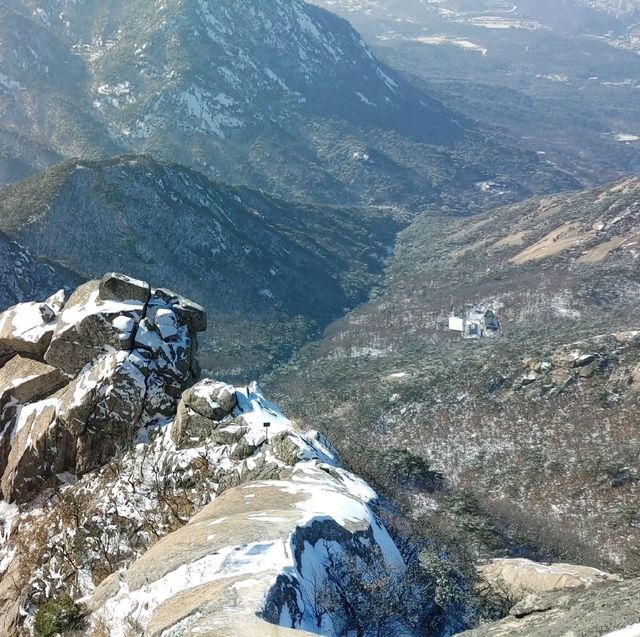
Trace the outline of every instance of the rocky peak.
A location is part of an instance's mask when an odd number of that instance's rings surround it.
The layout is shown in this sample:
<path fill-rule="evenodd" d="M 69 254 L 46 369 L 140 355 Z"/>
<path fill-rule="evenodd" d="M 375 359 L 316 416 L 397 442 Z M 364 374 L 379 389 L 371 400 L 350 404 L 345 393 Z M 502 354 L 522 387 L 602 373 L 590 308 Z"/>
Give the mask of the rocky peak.
<path fill-rule="evenodd" d="M 263 394 L 257 384 L 236 388 L 207 379 L 185 393 L 176 418 L 161 447 L 182 480 L 194 471 L 194 458 L 205 458 L 210 474 L 205 484 L 216 493 L 200 490 L 199 496 L 213 498 L 186 525 L 167 535 L 129 566 L 105 579 L 86 600 L 94 623 L 108 627 L 109 635 L 124 635 L 128 617 L 136 617 L 138 630 L 146 635 L 187 634 L 227 635 L 260 634 L 288 635 L 287 629 L 323 630 L 333 635 L 331 611 L 319 613 L 312 601 L 322 587 L 330 588 L 327 560 L 356 557 L 390 574 L 403 572 L 404 562 L 386 529 L 376 518 L 372 506 L 377 496 L 365 483 L 339 466 L 338 458 L 327 440 L 315 432 L 301 433 Z M 263 423 L 270 422 L 268 433 Z"/>
<path fill-rule="evenodd" d="M 168 290 L 153 290 L 147 283 L 114 273 L 80 286 L 66 301 L 62 291 L 41 303 L 24 303 L 10 308 L 0 316 L 0 346 L 5 362 L 0 372 L 3 411 L 0 426 L 0 468 L 3 498 L 8 501 L 25 501 L 60 473 L 68 471 L 80 474 L 100 465 L 114 455 L 118 449 L 137 438 L 143 430 L 173 416 L 182 392 L 199 377 L 196 332 L 206 329 L 206 314 L 200 306 Z"/>
<path fill-rule="evenodd" d="M 348 603 L 357 603 L 361 572 L 390 584 L 400 580 L 406 567 L 401 554 L 377 514 L 377 494 L 363 481 L 341 467 L 336 451 L 320 433 L 299 431 L 263 393 L 255 382 L 238 387 L 208 378 L 197 382 L 196 333 L 207 326 L 203 309 L 173 292 L 112 272 L 75 290 L 67 300 L 59 293 L 43 303 L 18 304 L 0 316 L 5 361 L 0 370 L 0 479 L 0 633 L 12 635 L 33 627 L 39 606 L 66 593 L 83 602 L 86 612 L 85 635 L 217 635 L 315 633 L 340 634 L 339 625 L 348 621 Z"/>

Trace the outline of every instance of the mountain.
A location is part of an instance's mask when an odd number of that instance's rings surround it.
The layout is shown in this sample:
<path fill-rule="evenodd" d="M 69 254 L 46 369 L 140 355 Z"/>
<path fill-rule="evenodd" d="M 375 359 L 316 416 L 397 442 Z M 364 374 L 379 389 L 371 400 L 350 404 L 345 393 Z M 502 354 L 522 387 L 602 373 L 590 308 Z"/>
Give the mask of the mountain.
<path fill-rule="evenodd" d="M 208 320 L 202 307 L 180 295 L 121 274 L 110 273 L 71 292 L 12 306 L 0 315 L 0 588 L 0 631 L 8 637 L 30 634 L 40 637 L 69 633 L 99 637 L 188 636 L 231 637 L 250 635 L 347 637 L 354 634 L 369 636 L 445 637 L 473 627 L 472 635 L 498 635 L 509 631 L 536 637 L 551 626 L 594 637 L 605 629 L 623 629 L 640 618 L 637 594 L 639 580 L 622 581 L 620 576 L 582 565 L 537 563 L 524 559 L 496 559 L 477 565 L 472 553 L 458 549 L 444 518 L 431 527 L 400 511 L 344 466 L 330 441 L 317 431 L 299 428 L 253 383 L 235 386 L 208 378 L 198 380 L 197 340 Z M 415 481 L 424 470 L 410 453 L 393 453 L 396 479 L 408 469 Z"/>
<path fill-rule="evenodd" d="M 0 345 L 8 355 L 0 367 L 0 486 L 0 631 L 9 637 L 30 632 L 42 637 L 74 630 L 90 636 L 190 635 L 328 635 L 367 634 L 446 635 L 464 626 L 471 603 L 470 586 L 449 558 L 437 558 L 441 568 L 428 564 L 438 556 L 437 544 L 409 546 L 375 492 L 360 478 L 343 468 L 329 441 L 316 432 L 299 430 L 253 383 L 237 387 L 210 379 L 197 380 L 197 336 L 208 323 L 201 307 L 179 295 L 117 273 L 83 284 L 69 296 L 17 305 L 2 314 Z M 363 573 L 371 589 L 362 594 Z"/>
<path fill-rule="evenodd" d="M 308 347 L 271 378 L 267 386 L 300 419 L 322 424 L 351 465 L 374 483 L 407 500 L 407 486 L 398 485 L 393 467 L 374 459 L 379 448 L 411 449 L 449 485 L 450 491 L 407 502 L 408 509 L 454 520 L 460 540 L 483 556 L 508 555 L 575 561 L 638 573 L 640 471 L 637 434 L 638 374 L 640 366 L 637 306 L 639 298 L 640 179 L 632 178 L 595 190 L 531 200 L 471 218 L 453 220 L 424 214 L 402 232 L 389 269 L 384 293 L 330 326 L 321 342 Z M 502 327 L 496 337 L 461 341 L 459 333 L 448 330 L 451 309 L 458 313 L 467 304 L 486 306 L 496 312 Z"/>
<path fill-rule="evenodd" d="M 367 299 L 369 289 L 379 280 L 389 247 L 402 221 L 386 210 L 337 208 L 289 203 L 248 188 L 227 186 L 179 165 L 158 162 L 148 158 L 131 156 L 102 161 L 70 161 L 22 183 L 0 190 L 0 228 L 36 254 L 63 265 L 87 279 L 105 271 L 125 269 L 140 278 L 157 280 L 202 300 L 215 322 L 215 331 L 207 334 L 205 363 L 207 368 L 233 376 L 243 369 L 262 369 L 284 356 L 350 307 Z"/>
<path fill-rule="evenodd" d="M 479 0 L 318 0 L 316 5 L 299 0 L 0 0 L 0 634 L 9 637 L 244 637 L 248 636 L 425 637 L 570 634 L 580 637 L 629 637 L 640 627 L 640 326 L 640 176 L 640 124 L 637 107 L 640 8 L 636 0 Z M 259 375 L 290 417 L 250 378 Z M 326 7 L 354 20 L 369 42 Z"/>
<path fill-rule="evenodd" d="M 640 73 L 640 11 L 636 2 L 596 2 L 531 0 L 469 3 L 450 0 L 434 3 L 400 2 L 385 0 L 315 0 L 317 4 L 339 13 L 355 25 L 380 59 L 412 75 L 417 86 L 487 128 L 496 127 L 524 147 L 539 153 L 540 158 L 570 170 L 586 184 L 600 184 L 640 170 L 640 119 L 634 105 Z"/>
<path fill-rule="evenodd" d="M 14 241 L 4 234 L 0 232 L 0 307 L 6 307 L 36 297 L 46 298 L 61 288 L 70 289 L 81 281 L 81 277 L 75 273 L 52 262 L 37 258 L 28 250 Z"/>
<path fill-rule="evenodd" d="M 3 133 L 11 141 L 0 172 L 8 180 L 32 173 L 62 157 L 99 158 L 134 152 L 188 165 L 214 178 L 245 183 L 289 197 L 344 203 L 424 204 L 437 202 L 443 193 L 456 198 L 483 199 L 473 184 L 482 179 L 512 177 L 515 192 L 539 192 L 542 188 L 575 186 L 575 182 L 534 155 L 512 147 L 511 141 L 480 132 L 474 124 L 407 82 L 401 75 L 376 60 L 360 37 L 343 19 L 299 0 L 198 2 L 194 0 L 151 4 L 143 0 L 110 2 L 4 0 L 0 5 L 0 109 Z"/>

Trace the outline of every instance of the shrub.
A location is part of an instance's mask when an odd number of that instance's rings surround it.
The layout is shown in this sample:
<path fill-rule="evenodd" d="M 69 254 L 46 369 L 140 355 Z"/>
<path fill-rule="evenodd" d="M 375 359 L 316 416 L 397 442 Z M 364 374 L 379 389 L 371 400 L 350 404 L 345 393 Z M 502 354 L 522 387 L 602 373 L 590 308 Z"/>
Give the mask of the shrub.
<path fill-rule="evenodd" d="M 305 601 L 315 618 L 319 629 L 328 620 L 336 635 L 344 636 L 348 635 L 388 637 L 399 635 L 447 635 L 467 628 L 470 608 L 469 583 L 447 556 L 428 549 L 423 550 L 407 563 L 406 570 L 390 571 L 379 551 L 365 552 L 359 555 L 337 549 L 329 543 L 324 543 L 325 556 L 322 562 L 322 577 L 313 579 L 311 591 L 306 591 Z"/>
<path fill-rule="evenodd" d="M 36 615 L 34 625 L 34 633 L 35 637 L 52 637 L 70 631 L 81 629 L 83 626 L 86 612 L 83 606 L 76 603 L 69 596 L 65 595 L 51 600 L 42 605 L 39 609 Z"/>

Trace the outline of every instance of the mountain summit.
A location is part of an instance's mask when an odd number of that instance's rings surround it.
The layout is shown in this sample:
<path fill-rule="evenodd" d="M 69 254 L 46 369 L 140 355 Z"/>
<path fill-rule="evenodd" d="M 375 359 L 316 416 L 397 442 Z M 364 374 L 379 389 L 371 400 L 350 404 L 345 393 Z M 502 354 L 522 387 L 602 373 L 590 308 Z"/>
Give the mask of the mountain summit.
<path fill-rule="evenodd" d="M 112 272 L 79 288 L 67 299 L 62 291 L 45 301 L 20 304 L 1 314 L 0 406 L 0 633 L 13 636 L 30 630 L 40 637 L 76 629 L 91 636 L 166 635 L 327 635 L 364 634 L 388 624 L 409 636 L 427 620 L 445 628 L 451 619 L 446 605 L 426 597 L 430 580 L 425 577 L 422 595 L 418 579 L 405 577 L 416 557 L 402 554 L 378 513 L 377 495 L 365 482 L 343 468 L 329 441 L 317 432 L 298 430 L 262 392 L 256 383 L 236 387 L 209 379 L 198 381 L 197 335 L 208 323 L 203 309 L 179 294 Z M 371 588 L 362 596 L 363 576 Z"/>

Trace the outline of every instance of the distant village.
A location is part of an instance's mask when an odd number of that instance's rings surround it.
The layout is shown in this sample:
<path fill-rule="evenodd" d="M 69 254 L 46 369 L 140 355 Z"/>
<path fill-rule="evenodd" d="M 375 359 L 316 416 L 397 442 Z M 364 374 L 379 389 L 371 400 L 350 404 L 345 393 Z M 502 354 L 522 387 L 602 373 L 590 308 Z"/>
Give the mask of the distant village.
<path fill-rule="evenodd" d="M 449 320 L 449 330 L 459 333 L 462 339 L 479 339 L 496 335 L 500 329 L 500 323 L 496 314 L 490 309 L 482 305 L 467 304 L 463 310 L 457 312 L 452 305 Z"/>

